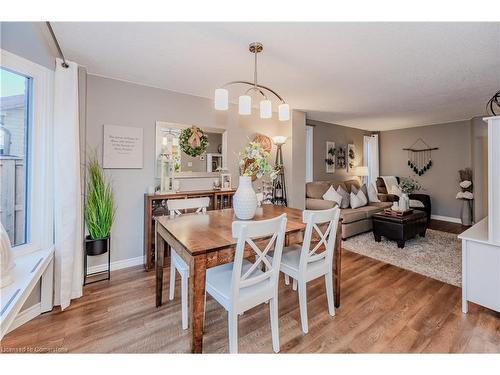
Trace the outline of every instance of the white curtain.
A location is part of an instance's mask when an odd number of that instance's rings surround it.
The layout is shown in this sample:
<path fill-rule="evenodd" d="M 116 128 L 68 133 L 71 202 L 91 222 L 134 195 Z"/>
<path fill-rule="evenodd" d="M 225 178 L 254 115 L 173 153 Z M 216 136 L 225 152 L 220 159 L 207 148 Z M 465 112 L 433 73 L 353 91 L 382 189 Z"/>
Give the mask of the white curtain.
<path fill-rule="evenodd" d="M 79 121 L 78 104 L 78 65 L 72 62 L 67 62 L 70 67 L 64 68 L 61 60 L 57 58 L 56 63 L 54 90 L 54 157 L 55 227 L 55 303 L 63 309 L 69 306 L 71 299 L 81 297 L 82 293 L 83 269 L 83 250 L 82 217 L 80 163 Z"/>
<path fill-rule="evenodd" d="M 375 183 L 378 176 L 379 178 L 379 142 L 378 135 L 374 134 L 376 135 L 364 136 L 364 152 L 365 164 L 368 168 L 368 175 L 367 180 L 368 184 Z"/>

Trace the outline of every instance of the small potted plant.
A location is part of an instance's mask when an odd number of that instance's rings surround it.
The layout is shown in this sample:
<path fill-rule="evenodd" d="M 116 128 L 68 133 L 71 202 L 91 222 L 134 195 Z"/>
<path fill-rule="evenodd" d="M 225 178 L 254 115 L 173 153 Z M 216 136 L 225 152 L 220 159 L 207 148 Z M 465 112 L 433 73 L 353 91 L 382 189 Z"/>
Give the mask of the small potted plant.
<path fill-rule="evenodd" d="M 114 196 L 111 182 L 106 178 L 100 165 L 96 154 L 95 153 L 89 158 L 88 167 L 88 173 L 87 194 L 85 208 L 85 221 L 89 235 L 86 236 L 86 249 L 87 255 L 93 256 L 102 254 L 108 251 L 111 227 L 113 223 L 115 214 Z"/>
<path fill-rule="evenodd" d="M 409 201 L 410 203 L 409 195 L 414 193 L 422 188 L 419 182 L 411 177 L 406 178 L 401 178 L 399 185 L 402 193 L 399 202 L 399 206 L 405 210 L 409 210 Z"/>

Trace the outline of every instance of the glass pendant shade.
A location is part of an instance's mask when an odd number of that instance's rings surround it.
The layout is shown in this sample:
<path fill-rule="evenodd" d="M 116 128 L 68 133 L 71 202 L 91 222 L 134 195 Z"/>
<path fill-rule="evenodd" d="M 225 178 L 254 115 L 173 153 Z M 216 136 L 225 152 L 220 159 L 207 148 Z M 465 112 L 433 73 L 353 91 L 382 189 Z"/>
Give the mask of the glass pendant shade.
<path fill-rule="evenodd" d="M 284 103 L 282 104 L 280 104 L 278 108 L 278 115 L 279 121 L 286 121 L 290 120 L 290 108 L 288 104 Z"/>
<path fill-rule="evenodd" d="M 264 119 L 267 119 L 272 118 L 272 104 L 270 100 L 264 100 L 260 101 L 260 117 Z"/>
<path fill-rule="evenodd" d="M 287 140 L 287 136 L 275 136 L 271 138 L 276 145 L 281 145 L 285 144 L 286 140 Z"/>
<path fill-rule="evenodd" d="M 239 97 L 239 114 L 242 115 L 250 115 L 251 113 L 251 97 L 248 95 L 243 95 Z"/>
<path fill-rule="evenodd" d="M 228 110 L 228 90 L 221 88 L 215 90 L 214 101 L 215 106 L 214 104 L 216 110 Z"/>

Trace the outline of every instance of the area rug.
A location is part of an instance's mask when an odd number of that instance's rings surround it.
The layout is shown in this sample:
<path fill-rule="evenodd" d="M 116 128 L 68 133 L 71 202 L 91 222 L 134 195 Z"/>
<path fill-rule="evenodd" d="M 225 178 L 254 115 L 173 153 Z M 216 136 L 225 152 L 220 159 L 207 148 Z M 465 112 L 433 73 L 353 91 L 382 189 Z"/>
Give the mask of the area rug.
<path fill-rule="evenodd" d="M 406 242 L 403 249 L 398 248 L 396 242 L 388 240 L 382 236 L 382 242 L 375 242 L 373 233 L 365 233 L 343 241 L 343 248 L 347 250 L 391 264 L 395 266 L 415 272 L 455 286 L 461 286 L 461 243 L 456 234 L 447 233 L 430 229 L 426 231 L 426 238 L 417 237 Z"/>

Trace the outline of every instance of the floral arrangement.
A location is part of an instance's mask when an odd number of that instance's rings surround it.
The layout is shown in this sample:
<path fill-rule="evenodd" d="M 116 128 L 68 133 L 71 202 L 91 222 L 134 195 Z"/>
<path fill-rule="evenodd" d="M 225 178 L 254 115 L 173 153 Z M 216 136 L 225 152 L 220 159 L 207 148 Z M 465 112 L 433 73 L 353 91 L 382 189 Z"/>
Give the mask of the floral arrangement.
<path fill-rule="evenodd" d="M 472 192 L 473 188 L 472 185 L 472 171 L 470 168 L 466 168 L 462 170 L 459 170 L 460 181 L 459 185 L 461 189 L 456 195 L 456 199 L 473 200 L 474 196 Z"/>
<path fill-rule="evenodd" d="M 277 170 L 270 165 L 269 161 L 271 157 L 270 153 L 265 150 L 259 142 L 249 142 L 246 146 L 243 152 L 240 152 L 239 157 L 239 163 L 240 175 L 245 176 L 255 176 L 260 179 L 266 174 L 270 174 L 271 179 L 275 178 L 277 174 Z"/>
<path fill-rule="evenodd" d="M 181 133 L 179 137 L 179 145 L 182 151 L 188 155 L 194 157 L 199 156 L 205 152 L 209 144 L 207 135 L 205 134 L 203 130 L 195 126 L 184 129 Z"/>
<path fill-rule="evenodd" d="M 402 192 L 406 194 L 410 194 L 414 193 L 414 192 L 422 189 L 422 187 L 418 181 L 410 177 L 406 177 L 408 178 L 401 178 L 400 181 L 399 186 Z"/>

